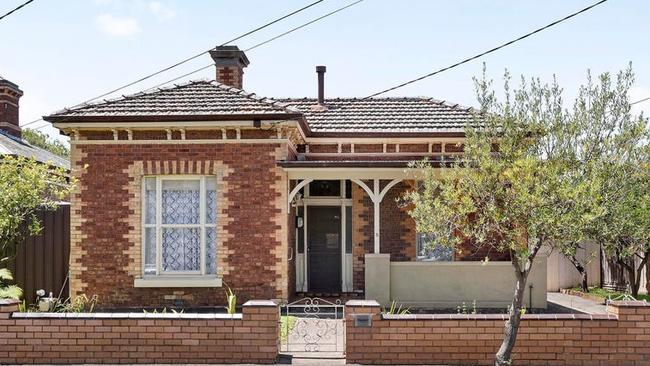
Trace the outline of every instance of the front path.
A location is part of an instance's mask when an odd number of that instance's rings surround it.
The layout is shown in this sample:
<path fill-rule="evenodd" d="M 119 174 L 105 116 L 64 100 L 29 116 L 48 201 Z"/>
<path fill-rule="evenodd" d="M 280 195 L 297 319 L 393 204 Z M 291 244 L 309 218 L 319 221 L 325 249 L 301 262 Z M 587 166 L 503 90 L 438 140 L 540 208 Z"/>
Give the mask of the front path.
<path fill-rule="evenodd" d="M 588 314 L 607 314 L 606 307 L 605 305 L 596 303 L 594 301 L 577 296 L 553 292 L 549 292 L 547 295 L 547 299 L 549 308 L 556 307 L 566 308 Z"/>

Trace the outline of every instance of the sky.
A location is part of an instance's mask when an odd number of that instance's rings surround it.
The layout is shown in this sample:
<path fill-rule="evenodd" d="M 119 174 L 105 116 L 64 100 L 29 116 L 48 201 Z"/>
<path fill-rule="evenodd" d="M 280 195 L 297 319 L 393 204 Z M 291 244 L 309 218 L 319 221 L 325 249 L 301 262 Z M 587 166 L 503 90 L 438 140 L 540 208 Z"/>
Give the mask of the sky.
<path fill-rule="evenodd" d="M 62 108 L 72 106 L 224 42 L 307 4 L 313 0 L 248 0 L 37 0 L 0 21 L 0 75 L 19 85 L 24 94 L 20 102 L 20 121 L 24 124 Z M 317 91 L 315 65 L 326 65 L 325 97 L 362 97 L 449 65 L 526 33 L 589 5 L 596 0 L 507 1 L 503 0 L 365 0 L 355 6 L 247 53 L 251 63 L 245 71 L 244 90 L 268 97 L 315 97 Z M 630 94 L 632 101 L 650 96 L 650 52 L 647 46 L 650 35 L 650 0 L 610 0 L 586 13 L 483 58 L 392 92 L 386 96 L 428 96 L 468 106 L 477 106 L 472 77 L 480 75 L 483 61 L 496 87 L 500 87 L 505 68 L 514 76 L 538 77 L 549 82 L 555 74 L 565 91 L 565 99 L 571 100 L 588 73 L 616 72 L 632 62 L 637 81 Z M 353 0 L 327 0 L 309 9 L 239 41 L 235 44 L 244 49 L 347 4 Z M 122 91 L 115 95 L 135 93 L 208 64 L 212 61 L 207 55 Z M 25 0 L 0 0 L 0 15 L 20 4 Z M 176 82 L 214 77 L 215 71 L 210 68 Z M 632 111 L 650 113 L 649 101 L 635 106 Z M 47 127 L 40 130 L 59 137 L 57 129 Z M 29 127 L 43 127 L 45 121 Z"/>

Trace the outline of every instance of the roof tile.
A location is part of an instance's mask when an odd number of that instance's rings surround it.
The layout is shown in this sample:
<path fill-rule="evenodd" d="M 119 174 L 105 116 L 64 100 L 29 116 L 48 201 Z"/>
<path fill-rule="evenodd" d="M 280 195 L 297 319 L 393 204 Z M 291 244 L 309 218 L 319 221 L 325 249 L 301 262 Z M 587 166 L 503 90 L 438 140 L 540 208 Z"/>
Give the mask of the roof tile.
<path fill-rule="evenodd" d="M 443 132 L 463 132 L 466 125 L 473 122 L 479 116 L 474 109 L 429 98 L 397 97 L 399 98 L 372 98 L 368 99 L 350 98 L 325 99 L 324 107 L 318 105 L 316 99 L 309 98 L 293 99 L 279 99 L 289 106 L 297 108 L 304 114 L 312 132 L 323 133 L 420 133 Z"/>
<path fill-rule="evenodd" d="M 71 117 L 140 116 L 144 117 L 166 115 L 229 115 L 295 113 L 297 112 L 275 104 L 275 101 L 257 96 L 253 93 L 248 93 L 242 90 L 212 81 L 203 80 L 199 81 L 193 81 L 183 84 L 120 97 L 115 99 L 94 103 L 89 103 L 69 108 L 53 113 L 50 117 Z"/>

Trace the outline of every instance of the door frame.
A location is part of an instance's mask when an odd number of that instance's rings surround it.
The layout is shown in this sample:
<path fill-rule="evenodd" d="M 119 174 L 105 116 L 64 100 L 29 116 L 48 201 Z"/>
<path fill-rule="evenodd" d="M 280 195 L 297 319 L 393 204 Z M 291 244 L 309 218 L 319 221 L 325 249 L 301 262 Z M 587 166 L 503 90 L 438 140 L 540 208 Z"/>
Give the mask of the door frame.
<path fill-rule="evenodd" d="M 352 198 L 345 198 L 346 180 L 340 180 L 341 188 L 341 193 L 340 197 L 334 196 L 325 196 L 311 197 L 309 194 L 309 183 L 304 188 L 304 196 L 298 204 L 303 206 L 303 241 L 304 245 L 303 258 L 303 281 L 302 292 L 309 292 L 309 264 L 308 221 L 307 206 L 340 206 L 341 212 L 341 233 L 340 237 L 341 257 L 340 263 L 341 267 L 339 280 L 340 284 L 341 292 L 351 292 L 353 288 L 348 288 L 345 280 L 347 276 L 346 255 L 346 244 L 347 240 L 346 235 L 346 211 L 346 207 L 352 207 L 353 203 Z M 295 253 L 298 253 L 298 241 L 296 236 L 294 247 Z M 296 272 L 298 269 L 298 264 L 296 260 Z"/>

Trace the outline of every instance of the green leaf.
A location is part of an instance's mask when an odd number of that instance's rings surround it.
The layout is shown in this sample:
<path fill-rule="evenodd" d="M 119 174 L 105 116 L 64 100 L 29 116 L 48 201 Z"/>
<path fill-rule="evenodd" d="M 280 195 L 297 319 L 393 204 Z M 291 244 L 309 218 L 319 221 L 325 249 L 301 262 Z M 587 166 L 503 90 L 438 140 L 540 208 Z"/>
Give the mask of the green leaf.
<path fill-rule="evenodd" d="M 3 281 L 10 281 L 14 279 L 10 270 L 6 268 L 0 268 L 0 280 Z"/>
<path fill-rule="evenodd" d="M 21 288 L 15 285 L 11 285 L 4 287 L 0 287 L 0 298 L 9 299 L 20 299 L 22 296 L 23 292 Z"/>

